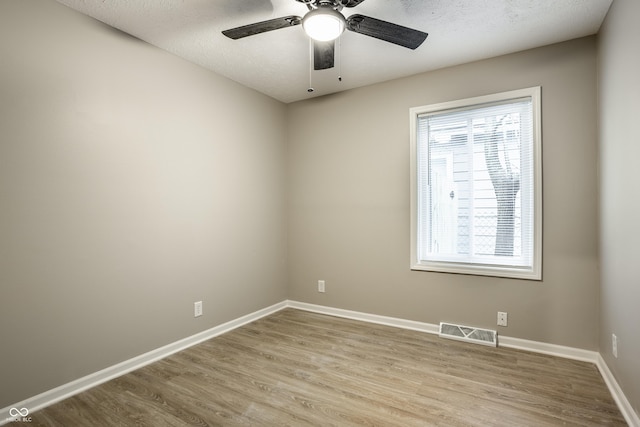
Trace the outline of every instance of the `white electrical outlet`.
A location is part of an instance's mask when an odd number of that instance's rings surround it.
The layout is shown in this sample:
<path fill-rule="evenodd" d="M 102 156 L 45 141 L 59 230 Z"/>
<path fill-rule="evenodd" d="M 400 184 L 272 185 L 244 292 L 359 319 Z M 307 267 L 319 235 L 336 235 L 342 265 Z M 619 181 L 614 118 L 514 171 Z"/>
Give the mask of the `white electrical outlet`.
<path fill-rule="evenodd" d="M 497 315 L 497 325 L 506 327 L 508 322 L 507 319 L 507 312 L 498 312 Z"/>
<path fill-rule="evenodd" d="M 325 292 L 325 281 L 323 280 L 318 280 L 318 292 L 323 293 Z"/>
<path fill-rule="evenodd" d="M 618 358 L 618 347 L 617 336 L 614 334 L 612 334 L 612 352 L 614 357 L 617 358 Z"/>
<path fill-rule="evenodd" d="M 202 316 L 203 312 L 203 308 L 202 301 L 198 301 L 194 303 L 194 317 L 197 317 Z"/>

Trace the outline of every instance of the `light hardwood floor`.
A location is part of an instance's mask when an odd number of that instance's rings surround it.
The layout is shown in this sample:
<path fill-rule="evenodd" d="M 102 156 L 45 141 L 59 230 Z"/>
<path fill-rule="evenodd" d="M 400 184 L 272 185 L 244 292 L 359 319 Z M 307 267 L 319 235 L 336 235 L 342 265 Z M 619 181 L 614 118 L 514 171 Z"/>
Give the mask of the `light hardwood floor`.
<path fill-rule="evenodd" d="M 595 365 L 511 349 L 486 347 L 443 339 L 429 334 L 289 309 L 281 311 L 82 393 L 31 415 L 35 426 L 218 426 L 252 425 L 257 426 L 510 426 L 627 426 Z"/>

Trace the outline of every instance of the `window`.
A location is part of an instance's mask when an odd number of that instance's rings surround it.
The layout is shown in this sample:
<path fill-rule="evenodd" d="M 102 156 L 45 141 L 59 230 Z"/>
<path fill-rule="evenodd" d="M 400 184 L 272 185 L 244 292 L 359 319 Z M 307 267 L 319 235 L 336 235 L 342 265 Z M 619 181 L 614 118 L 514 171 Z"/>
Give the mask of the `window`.
<path fill-rule="evenodd" d="M 519 278 L 541 280 L 541 164 L 540 87 L 526 89 L 411 109 L 411 269 Z"/>

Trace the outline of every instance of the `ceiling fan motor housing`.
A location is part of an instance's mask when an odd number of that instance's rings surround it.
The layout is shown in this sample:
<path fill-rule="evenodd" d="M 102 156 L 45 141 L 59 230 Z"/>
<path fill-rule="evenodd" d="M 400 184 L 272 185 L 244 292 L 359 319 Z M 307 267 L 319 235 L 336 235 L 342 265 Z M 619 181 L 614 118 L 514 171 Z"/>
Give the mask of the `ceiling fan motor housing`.
<path fill-rule="evenodd" d="M 351 1 L 349 0 L 295 0 L 301 3 L 306 4 L 310 9 L 322 7 L 330 7 L 336 10 L 342 9 L 345 5 Z"/>

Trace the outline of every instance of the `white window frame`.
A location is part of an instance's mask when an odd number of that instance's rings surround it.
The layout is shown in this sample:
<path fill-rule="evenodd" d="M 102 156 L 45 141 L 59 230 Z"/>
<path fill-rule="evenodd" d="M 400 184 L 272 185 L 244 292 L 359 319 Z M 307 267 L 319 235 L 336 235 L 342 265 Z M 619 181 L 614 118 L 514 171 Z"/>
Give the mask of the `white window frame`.
<path fill-rule="evenodd" d="M 535 280 L 542 280 L 542 162 L 541 119 L 541 87 L 534 87 L 465 99 L 411 108 L 410 113 L 410 177 L 411 247 L 410 269 L 415 270 L 478 275 Z M 420 115 L 455 109 L 479 107 L 483 104 L 488 104 L 513 100 L 529 97 L 532 101 L 533 127 L 533 216 L 533 256 L 531 266 L 523 267 L 454 261 L 419 260 L 419 239 L 418 190 L 418 119 Z"/>

